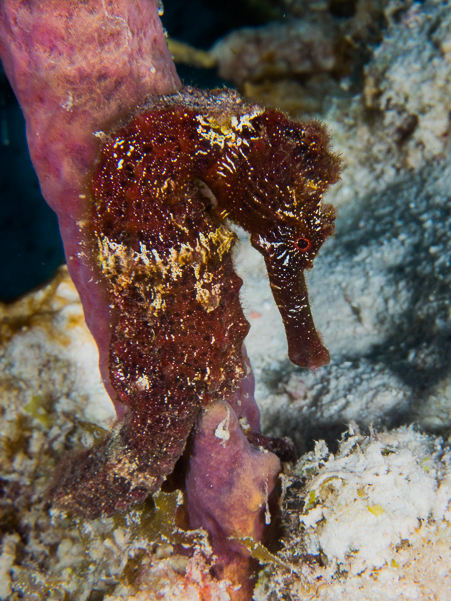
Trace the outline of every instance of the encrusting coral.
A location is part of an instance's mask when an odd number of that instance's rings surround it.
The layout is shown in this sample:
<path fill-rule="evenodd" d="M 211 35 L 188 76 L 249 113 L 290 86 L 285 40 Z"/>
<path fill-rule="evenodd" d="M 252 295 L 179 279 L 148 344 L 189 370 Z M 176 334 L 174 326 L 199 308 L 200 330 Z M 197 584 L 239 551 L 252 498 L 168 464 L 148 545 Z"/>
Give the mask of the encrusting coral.
<path fill-rule="evenodd" d="M 290 358 L 295 364 L 316 369 L 330 359 L 314 327 L 303 274 L 326 238 L 333 232 L 334 210 L 321 202 L 325 189 L 339 178 L 339 160 L 328 151 L 328 137 L 320 123 L 294 123 L 281 113 L 246 103 L 231 91 L 203 94 L 187 88 L 163 97 L 160 92 L 175 92 L 179 84 L 162 37 L 157 3 L 70 2 L 61 9 L 59 2 L 4 2 L 0 6 L 2 42 L 0 48 L 7 72 L 25 113 L 31 153 L 45 196 L 58 213 L 70 272 L 80 293 L 89 326 L 98 345 L 103 380 L 120 418 L 115 433 L 104 437 L 91 449 L 75 454 L 60 466 L 48 496 L 58 506 L 91 518 L 125 510 L 159 488 L 184 451 L 188 437 L 193 430 L 194 461 L 188 486 L 187 509 L 191 522 L 210 531 L 218 559 L 218 576 L 237 566 L 235 599 L 247 599 L 251 593 L 248 551 L 228 538 L 231 533 L 260 540 L 270 519 L 268 500 L 275 486 L 280 461 L 269 450 L 290 454 L 289 445 L 262 437 L 253 394 L 253 380 L 242 344 L 248 329 L 239 301 L 240 278 L 233 271 L 231 252 L 235 239 L 225 220 L 237 223 L 250 234 L 252 243 L 264 256 L 273 293 L 285 324 Z M 210 462 L 213 443 L 198 440 L 218 411 L 215 401 L 226 401 L 230 428 L 222 428 L 224 450 L 215 468 L 220 476 L 207 485 L 202 466 Z M 252 484 L 235 480 L 234 439 L 246 473 L 256 474 Z M 250 499 L 230 520 L 226 505 L 248 493 Z M 207 491 L 223 501 L 211 514 Z M 87 52 L 84 44 L 89 28 L 96 42 Z M 63 39 L 63 25 L 67 20 L 71 44 Z M 200 411 L 204 411 L 198 430 L 192 428 Z M 125 48 L 128 62 L 114 60 Z"/>

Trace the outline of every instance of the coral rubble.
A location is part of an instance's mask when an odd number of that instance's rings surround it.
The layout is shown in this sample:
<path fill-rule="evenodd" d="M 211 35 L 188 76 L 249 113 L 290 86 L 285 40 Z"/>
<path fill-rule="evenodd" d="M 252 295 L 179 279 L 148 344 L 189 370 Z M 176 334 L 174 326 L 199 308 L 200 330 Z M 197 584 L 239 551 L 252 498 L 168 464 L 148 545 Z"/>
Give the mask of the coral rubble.
<path fill-rule="evenodd" d="M 304 456 L 286 479 L 284 501 L 285 536 L 279 557 L 286 563 L 286 567 L 269 565 L 262 574 L 254 595 L 255 601 L 268 601 L 281 598 L 293 600 L 309 599 L 326 600 L 345 598 L 351 601 L 364 598 L 369 600 L 421 598 L 447 600 L 451 583 L 451 558 L 448 550 L 451 540 L 451 456 L 449 446 L 442 440 L 417 433 L 412 429 L 403 428 L 387 433 L 365 437 L 355 432 L 348 433 L 342 441 L 336 454 L 332 456 L 324 442 L 317 443 L 314 451 Z"/>

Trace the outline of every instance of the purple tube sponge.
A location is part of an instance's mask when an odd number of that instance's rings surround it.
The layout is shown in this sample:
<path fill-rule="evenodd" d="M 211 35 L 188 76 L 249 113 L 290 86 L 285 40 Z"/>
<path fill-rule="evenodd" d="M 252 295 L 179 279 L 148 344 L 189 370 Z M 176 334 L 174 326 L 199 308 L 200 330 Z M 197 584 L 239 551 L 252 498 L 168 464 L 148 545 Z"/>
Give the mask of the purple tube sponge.
<path fill-rule="evenodd" d="M 235 593 L 235 601 L 251 599 L 253 583 L 252 576 L 256 565 L 249 552 L 238 539 L 248 537 L 260 542 L 271 521 L 269 498 L 277 482 L 281 467 L 279 459 L 273 453 L 253 447 L 248 441 L 231 406 L 225 402 L 216 402 L 203 412 L 196 426 L 193 451 L 186 483 L 186 488 L 190 526 L 194 528 L 203 527 L 210 533 L 213 550 L 217 558 L 215 570 L 219 577 L 228 579 L 235 585 L 242 585 Z"/>
<path fill-rule="evenodd" d="M 89 237 L 86 232 L 89 201 L 86 190 L 100 146 L 100 132 L 127 115 L 150 94 L 172 93 L 181 86 L 165 41 L 156 0 L 0 0 L 0 55 L 4 68 L 25 116 L 30 155 L 45 199 L 57 214 L 69 271 L 82 300 L 86 321 L 99 347 L 101 371 L 104 383 L 113 401 L 117 400 L 109 380 L 108 369 L 109 327 L 110 320 L 107 293 L 99 277 L 98 268 L 90 258 Z"/>

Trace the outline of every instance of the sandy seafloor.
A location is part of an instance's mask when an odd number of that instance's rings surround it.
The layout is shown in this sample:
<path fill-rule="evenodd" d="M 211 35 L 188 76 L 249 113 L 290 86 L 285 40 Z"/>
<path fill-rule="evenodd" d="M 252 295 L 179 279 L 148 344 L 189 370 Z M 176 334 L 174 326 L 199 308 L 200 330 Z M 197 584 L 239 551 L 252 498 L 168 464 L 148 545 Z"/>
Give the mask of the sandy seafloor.
<path fill-rule="evenodd" d="M 312 373 L 289 364 L 283 327 L 271 295 L 262 258 L 249 244 L 243 232 L 236 253 L 237 272 L 245 279 L 241 300 L 252 327 L 246 344 L 257 380 L 256 397 L 261 409 L 263 432 L 275 436 L 291 436 L 302 454 L 297 466 L 285 468 L 285 549 L 263 566 L 254 600 L 451 599 L 451 314 L 451 153 L 450 149 L 451 73 L 451 3 L 432 0 L 421 3 L 386 2 L 387 24 L 364 69 L 360 92 L 341 98 L 330 98 L 322 117 L 331 132 L 333 149 L 343 157 L 343 178 L 326 196 L 337 209 L 336 237 L 325 244 L 307 280 L 315 322 L 331 355 L 331 364 Z M 49 509 L 42 497 L 57 461 L 69 449 L 92 444 L 102 428 L 112 428 L 115 414 L 99 380 L 96 348 L 85 326 L 77 295 L 63 267 L 52 284 L 12 305 L 2 305 L 0 361 L 1 520 L 0 599 L 122 600 L 229 600 L 228 584 L 214 582 L 207 571 L 208 544 L 201 532 L 189 541 L 196 550 L 190 559 L 178 553 L 170 534 L 163 538 L 143 526 L 145 509 L 139 508 L 122 517 L 87 522 L 74 520 Z M 280 108 L 280 81 L 274 88 Z"/>

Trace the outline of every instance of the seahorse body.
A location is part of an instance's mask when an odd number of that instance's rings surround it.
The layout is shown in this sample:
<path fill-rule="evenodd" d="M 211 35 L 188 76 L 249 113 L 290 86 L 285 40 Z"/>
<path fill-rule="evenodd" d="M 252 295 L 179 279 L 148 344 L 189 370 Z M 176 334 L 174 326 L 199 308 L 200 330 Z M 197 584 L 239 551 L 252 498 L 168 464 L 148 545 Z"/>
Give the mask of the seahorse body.
<path fill-rule="evenodd" d="M 84 454 L 54 495 L 60 505 L 87 509 L 92 516 L 120 509 L 158 488 L 182 453 L 200 407 L 233 395 L 247 373 L 242 344 L 249 327 L 239 303 L 240 278 L 233 271 L 232 252 L 236 236 L 227 226 L 227 219 L 238 224 L 251 234 L 252 243 L 264 255 L 272 289 L 286 328 L 290 357 L 298 365 L 315 368 L 329 361 L 313 325 L 303 274 L 326 237 L 333 232 L 333 209 L 320 203 L 325 189 L 338 178 L 339 162 L 327 149 L 328 139 L 320 123 L 293 123 L 282 113 L 246 103 L 230 89 L 206 94 L 187 88 L 180 93 L 151 100 L 123 126 L 111 134 L 103 145 L 92 183 L 92 243 L 110 295 L 111 334 L 109 366 L 111 384 L 128 412 L 119 432 L 98 448 Z"/>

